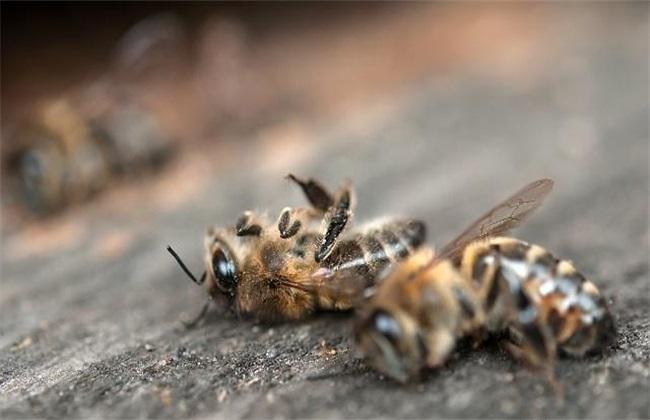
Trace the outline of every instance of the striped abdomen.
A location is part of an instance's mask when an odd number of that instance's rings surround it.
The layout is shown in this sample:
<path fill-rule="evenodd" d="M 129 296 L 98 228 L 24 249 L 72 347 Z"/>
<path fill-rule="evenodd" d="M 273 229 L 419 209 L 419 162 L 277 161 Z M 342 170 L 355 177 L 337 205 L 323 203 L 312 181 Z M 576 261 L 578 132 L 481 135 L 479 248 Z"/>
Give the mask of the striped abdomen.
<path fill-rule="evenodd" d="M 591 350 L 602 348 L 614 335 L 614 324 L 605 301 L 594 284 L 586 279 L 570 262 L 558 259 L 541 247 L 511 238 L 492 238 L 468 246 L 463 255 L 461 269 L 466 278 L 471 278 L 480 293 L 484 306 L 489 330 L 509 329 L 539 351 L 540 357 L 559 348 L 571 354 L 581 355 Z"/>
<path fill-rule="evenodd" d="M 327 273 L 322 280 L 318 295 L 319 306 L 324 309 L 350 309 L 362 290 L 375 284 L 378 278 L 389 265 L 402 260 L 413 253 L 425 240 L 426 231 L 424 223 L 412 220 L 403 221 L 395 220 L 375 225 L 358 233 L 354 233 L 339 241 L 329 256 L 320 264 L 321 270 Z"/>
<path fill-rule="evenodd" d="M 367 279 L 369 285 L 373 283 L 378 274 L 390 264 L 402 260 L 408 256 L 424 242 L 426 231 L 424 223 L 417 221 L 396 221 L 387 222 L 340 241 L 329 256 L 321 264 L 322 266 L 336 272 L 343 277 L 349 276 L 351 277 L 362 276 Z"/>

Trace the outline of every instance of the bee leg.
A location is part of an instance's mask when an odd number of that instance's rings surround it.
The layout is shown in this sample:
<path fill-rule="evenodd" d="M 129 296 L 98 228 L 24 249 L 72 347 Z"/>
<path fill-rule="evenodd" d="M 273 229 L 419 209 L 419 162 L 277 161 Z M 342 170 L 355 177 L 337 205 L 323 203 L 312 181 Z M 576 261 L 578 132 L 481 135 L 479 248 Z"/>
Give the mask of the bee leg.
<path fill-rule="evenodd" d="M 193 318 L 189 320 L 182 320 L 181 318 L 181 322 L 186 329 L 193 329 L 200 321 L 204 319 L 210 306 L 211 300 L 209 297 L 208 299 L 204 304 L 201 310 L 198 315 L 197 315 Z"/>
<path fill-rule="evenodd" d="M 555 373 L 555 346 L 551 339 L 547 338 L 542 329 L 538 324 L 532 324 L 523 325 L 515 330 L 517 340 L 522 342 L 516 345 L 513 341 L 505 341 L 502 343 L 506 350 L 516 359 L 521 361 L 531 369 L 542 374 L 545 380 L 560 402 L 564 399 L 564 390 L 563 386 L 557 379 Z"/>
<path fill-rule="evenodd" d="M 300 186 L 303 192 L 312 206 L 322 212 L 326 212 L 334 203 L 334 198 L 320 183 L 312 179 L 303 180 L 290 173 L 287 178 Z"/>
<path fill-rule="evenodd" d="M 249 211 L 245 211 L 239 218 L 236 223 L 235 227 L 237 236 L 260 236 L 262 230 L 261 226 L 257 223 L 255 223 L 255 217 L 253 213 Z"/>
<path fill-rule="evenodd" d="M 485 342 L 488 335 L 486 330 L 482 326 L 477 328 L 473 329 L 469 336 L 471 341 L 470 341 L 472 349 L 475 350 L 479 348 Z"/>
<path fill-rule="evenodd" d="M 302 225 L 301 217 L 305 214 L 304 209 L 294 209 L 287 207 L 282 210 L 278 222 L 278 229 L 280 233 L 281 238 L 286 239 L 290 238 L 297 234 L 300 229 Z"/>
<path fill-rule="evenodd" d="M 492 255 L 492 259 L 484 258 L 484 264 L 486 265 L 481 278 L 476 279 L 480 285 L 479 295 L 481 300 L 485 305 L 485 310 L 487 314 L 495 305 L 499 297 L 503 294 L 502 287 L 502 281 L 500 281 L 501 276 L 498 275 L 498 271 L 500 263 L 497 255 Z"/>
<path fill-rule="evenodd" d="M 350 188 L 344 188 L 341 192 L 339 197 L 335 206 L 331 207 L 326 214 L 324 219 L 326 223 L 320 248 L 315 255 L 315 262 L 322 262 L 332 251 L 337 242 L 337 240 L 351 218 L 352 194 Z"/>

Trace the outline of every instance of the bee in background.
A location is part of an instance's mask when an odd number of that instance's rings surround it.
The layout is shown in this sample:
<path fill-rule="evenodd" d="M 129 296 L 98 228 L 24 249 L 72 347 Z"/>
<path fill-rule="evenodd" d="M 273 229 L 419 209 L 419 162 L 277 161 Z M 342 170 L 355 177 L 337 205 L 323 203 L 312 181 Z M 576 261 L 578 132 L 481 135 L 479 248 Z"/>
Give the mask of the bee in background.
<path fill-rule="evenodd" d="M 485 214 L 435 256 L 431 249 L 423 249 L 397 265 L 391 274 L 386 277 L 361 307 L 354 334 L 357 347 L 371 366 L 402 383 L 417 377 L 424 368 L 434 368 L 444 363 L 459 340 L 468 337 L 480 342 L 484 334 L 506 332 L 508 337 L 505 346 L 515 357 L 544 373 L 555 389 L 560 390 L 554 375 L 554 363 L 557 352 L 578 356 L 600 350 L 613 340 L 616 330 L 606 303 L 596 286 L 577 271 L 571 262 L 558 259 L 542 248 L 517 239 L 499 236 L 524 222 L 539 206 L 552 188 L 553 181 L 541 179 L 526 186 Z"/>
<path fill-rule="evenodd" d="M 104 187 L 109 180 L 110 164 L 106 155 L 99 145 L 86 118 L 68 98 L 59 98 L 44 103 L 33 112 L 28 121 L 16 129 L 11 141 L 15 148 L 6 156 L 8 176 L 14 193 L 34 212 L 41 215 L 46 214 L 72 203 L 82 201 Z"/>
<path fill-rule="evenodd" d="M 158 169 L 171 157 L 173 146 L 171 137 L 164 133 L 155 116 L 128 97 L 106 92 L 98 93 L 94 90 L 87 93 L 95 109 L 98 102 L 102 103 L 101 110 L 95 110 L 74 96 L 67 96 L 47 101 L 35 110 L 28 120 L 15 130 L 12 140 L 12 149 L 3 156 L 11 190 L 30 210 L 39 215 L 47 215 L 70 205 L 84 201 L 106 187 L 112 180 Z"/>
<path fill-rule="evenodd" d="M 425 241 L 425 225 L 417 220 L 390 219 L 380 220 L 358 228 L 351 228 L 354 206 L 354 194 L 349 183 L 344 184 L 336 194 L 331 193 L 319 183 L 311 179 L 305 181 L 289 174 L 288 178 L 300 186 L 312 206 L 305 208 L 284 208 L 275 224 L 266 216 L 247 211 L 243 213 L 235 225 L 221 229 L 209 228 L 204 241 L 206 271 L 198 279 L 189 271 L 170 246 L 168 250 L 190 278 L 198 284 L 206 283 L 209 296 L 214 300 L 226 299 L 230 308 L 239 315 L 267 322 L 302 319 L 317 310 L 348 310 L 354 305 L 357 290 L 373 285 L 388 266 L 409 256 Z M 209 301 L 195 320 L 186 325 L 191 326 L 206 313 Z"/>
<path fill-rule="evenodd" d="M 45 98 L 19 114 L 15 113 L 9 117 L 9 129 L 3 128 L 3 141 L 0 153 L 3 187 L 8 187 L 10 201 L 22 204 L 37 216 L 46 216 L 67 207 L 87 200 L 118 178 L 134 178 L 142 174 L 156 171 L 169 161 L 177 143 L 157 103 L 164 102 L 158 97 L 165 84 L 160 82 L 166 77 L 176 85 L 181 76 L 179 59 L 186 50 L 184 29 L 176 16 L 163 14 L 144 19 L 126 33 L 118 44 L 111 65 L 91 82 L 77 85 L 52 97 Z"/>

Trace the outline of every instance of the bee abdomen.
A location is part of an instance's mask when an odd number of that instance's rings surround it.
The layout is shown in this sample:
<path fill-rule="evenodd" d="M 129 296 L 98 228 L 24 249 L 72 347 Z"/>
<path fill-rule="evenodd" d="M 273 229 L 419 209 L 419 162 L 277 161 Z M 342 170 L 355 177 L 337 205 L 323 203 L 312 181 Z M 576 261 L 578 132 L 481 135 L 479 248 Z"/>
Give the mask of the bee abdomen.
<path fill-rule="evenodd" d="M 405 222 L 397 222 L 396 227 L 397 233 L 403 242 L 412 250 L 419 248 L 426 240 L 426 226 L 423 222 L 416 220 L 410 220 Z"/>
<path fill-rule="evenodd" d="M 323 263 L 327 267 L 344 274 L 346 270 L 351 270 L 350 274 L 366 276 L 368 284 L 372 284 L 379 273 L 390 264 L 402 260 L 408 256 L 425 241 L 425 227 L 423 223 L 418 221 L 392 221 L 353 238 L 339 242 Z"/>
<path fill-rule="evenodd" d="M 507 285 L 512 294 L 516 295 L 527 275 L 528 265 L 525 258 L 530 250 L 530 244 L 510 238 L 494 238 L 489 240 L 475 243 L 468 246 L 463 253 L 460 269 L 466 278 L 471 279 L 476 288 L 483 291 L 486 309 L 489 310 L 493 308 L 501 292 L 503 285 Z M 512 261 L 513 264 L 502 266 L 505 261 Z"/>
<path fill-rule="evenodd" d="M 461 270 L 481 292 L 484 306 L 492 324 L 501 326 L 514 323 L 522 326 L 540 321 L 550 332 L 560 347 L 573 354 L 582 354 L 604 344 L 613 334 L 613 322 L 603 298 L 594 284 L 586 279 L 569 261 L 560 260 L 541 247 L 511 238 L 494 238 L 468 246 L 464 252 L 461 264 Z"/>
<path fill-rule="evenodd" d="M 426 234 L 426 229 L 423 222 L 412 220 L 407 221 L 393 221 L 384 225 L 377 229 L 371 231 L 360 240 L 366 251 L 366 260 L 370 266 L 381 269 L 391 262 L 397 262 L 406 258 L 424 242 Z"/>
<path fill-rule="evenodd" d="M 368 273 L 369 269 L 364 256 L 364 251 L 358 241 L 354 239 L 347 239 L 339 242 L 328 257 L 323 262 L 324 266 L 335 271 L 345 272 L 349 270 L 351 274 L 360 275 L 365 275 Z"/>
<path fill-rule="evenodd" d="M 374 272 L 378 272 L 388 266 L 391 262 L 391 261 L 386 250 L 386 246 L 374 235 L 370 235 L 360 238 L 360 242 L 362 242 L 365 253 L 365 261 L 368 266 L 372 267 Z"/>

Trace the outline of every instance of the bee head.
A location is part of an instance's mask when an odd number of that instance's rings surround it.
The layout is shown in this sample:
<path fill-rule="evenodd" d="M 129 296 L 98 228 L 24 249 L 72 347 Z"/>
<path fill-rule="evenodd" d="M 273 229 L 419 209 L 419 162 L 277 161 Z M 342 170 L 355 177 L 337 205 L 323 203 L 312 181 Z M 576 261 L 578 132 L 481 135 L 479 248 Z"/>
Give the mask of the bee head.
<path fill-rule="evenodd" d="M 216 292 L 220 292 L 230 298 L 234 297 L 239 281 L 240 273 L 239 275 L 238 263 L 233 250 L 225 239 L 216 235 L 210 235 L 206 244 L 206 265 L 208 276 L 208 290 L 212 296 Z"/>
<path fill-rule="evenodd" d="M 426 365 L 427 353 L 427 346 L 424 338 L 415 320 L 407 314 L 399 309 L 378 308 L 361 317 L 354 328 L 354 335 L 357 348 L 370 365 L 379 371 L 400 382 L 405 382 L 417 376 L 422 368 Z"/>

